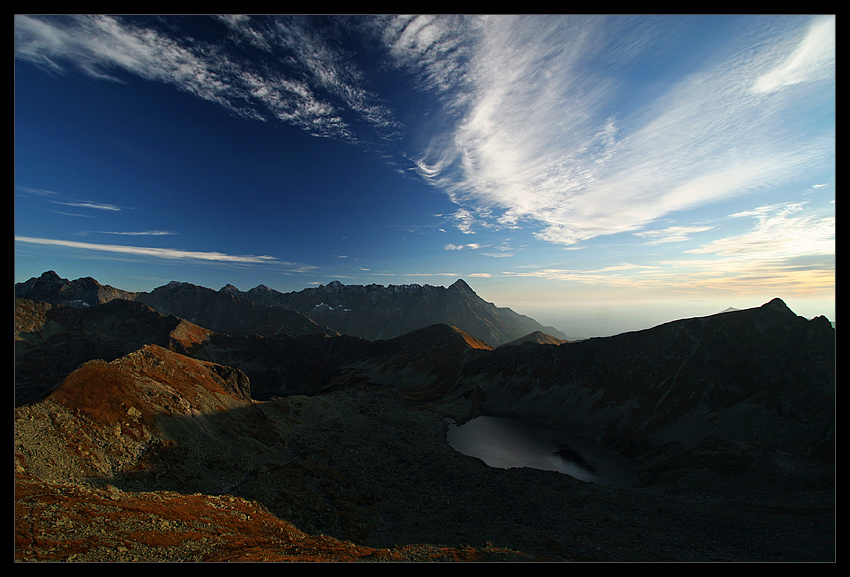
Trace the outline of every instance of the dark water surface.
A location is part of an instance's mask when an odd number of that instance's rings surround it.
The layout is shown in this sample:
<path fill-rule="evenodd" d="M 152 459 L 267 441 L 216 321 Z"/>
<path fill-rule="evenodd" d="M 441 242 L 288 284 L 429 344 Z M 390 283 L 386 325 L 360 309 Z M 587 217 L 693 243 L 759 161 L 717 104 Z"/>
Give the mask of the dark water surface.
<path fill-rule="evenodd" d="M 446 438 L 452 447 L 463 454 L 479 458 L 491 467 L 500 468 L 526 467 L 563 473 L 583 481 L 623 488 L 633 486 L 638 480 L 637 463 L 633 460 L 606 449 L 594 441 L 572 434 L 568 431 L 543 424 L 500 417 L 480 416 L 460 426 L 450 425 Z"/>

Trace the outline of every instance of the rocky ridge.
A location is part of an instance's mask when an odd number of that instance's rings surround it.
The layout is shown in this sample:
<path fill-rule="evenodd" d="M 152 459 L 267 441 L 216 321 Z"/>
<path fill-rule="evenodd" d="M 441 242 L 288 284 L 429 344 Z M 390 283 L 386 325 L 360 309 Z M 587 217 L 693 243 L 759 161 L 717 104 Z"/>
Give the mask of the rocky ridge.
<path fill-rule="evenodd" d="M 394 338 L 374 340 L 334 334 L 222 334 L 137 302 L 116 300 L 85 309 L 16 299 L 16 365 L 31 363 L 30 376 L 65 349 L 73 353 L 53 371 L 59 386 L 47 386 L 15 410 L 16 502 L 16 560 L 596 560 L 828 561 L 834 559 L 834 328 L 824 319 L 802 320 L 777 299 L 759 308 L 670 323 L 634 333 L 559 345 L 533 343 L 495 348 L 455 327 L 439 323 Z M 510 415 L 572 427 L 641 459 L 641 484 L 624 491 L 582 482 L 562 474 L 528 469 L 497 470 L 453 450 L 446 442 L 447 427 L 480 414 Z"/>
<path fill-rule="evenodd" d="M 321 325 L 329 327 L 340 333 L 373 340 L 394 338 L 414 330 L 437 324 L 447 324 L 457 326 L 467 333 L 494 346 L 513 340 L 537 330 L 562 338 L 562 333 L 553 327 L 545 327 L 531 318 L 485 301 L 477 295 L 465 281 L 460 279 L 448 287 L 437 287 L 429 285 L 344 285 L 338 281 L 296 292 L 282 293 L 261 285 L 243 293 L 230 284 L 221 290 L 270 307 L 280 307 L 299 312 Z"/>
<path fill-rule="evenodd" d="M 137 293 L 116 288 L 109 285 L 103 285 L 91 277 L 86 277 L 70 281 L 61 277 L 53 271 L 47 271 L 39 277 L 34 277 L 25 282 L 16 284 L 15 289 L 15 297 L 23 297 L 32 300 L 77 307 L 93 306 L 107 302 L 114 299 L 121 299 L 130 300 L 134 299 Z"/>

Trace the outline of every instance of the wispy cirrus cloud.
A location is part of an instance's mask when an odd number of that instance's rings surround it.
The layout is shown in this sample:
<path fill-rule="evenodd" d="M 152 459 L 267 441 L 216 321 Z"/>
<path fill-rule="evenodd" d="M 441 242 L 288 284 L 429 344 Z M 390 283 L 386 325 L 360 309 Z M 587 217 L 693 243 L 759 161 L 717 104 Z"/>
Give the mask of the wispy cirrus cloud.
<path fill-rule="evenodd" d="M 659 243 L 680 242 L 690 239 L 693 234 L 712 230 L 712 226 L 674 226 L 661 229 L 641 231 L 633 233 L 634 236 L 646 239 L 650 243 L 655 244 Z"/>
<path fill-rule="evenodd" d="M 112 253 L 172 260 L 190 260 L 248 264 L 281 263 L 275 257 L 264 255 L 233 255 L 212 251 L 193 251 L 177 249 L 92 243 L 22 236 L 16 236 L 15 241 L 20 243 L 55 246 L 80 250 Z"/>
<path fill-rule="evenodd" d="M 686 250 L 690 254 L 710 254 L 722 257 L 738 257 L 754 261 L 785 259 L 810 256 L 823 256 L 834 260 L 835 246 L 836 220 L 834 214 L 829 215 L 805 213 L 805 202 L 790 203 L 762 206 L 755 209 L 732 214 L 731 218 L 752 218 L 756 221 L 751 228 L 744 233 L 717 239 L 697 248 Z"/>
<path fill-rule="evenodd" d="M 15 184 L 15 190 L 27 195 L 41 196 L 42 197 L 46 196 L 53 197 L 58 196 L 58 192 L 37 188 L 21 185 Z"/>
<path fill-rule="evenodd" d="M 320 18 L 293 16 L 267 17 L 225 15 L 212 18 L 219 28 L 206 28 L 203 38 L 175 34 L 172 23 L 193 22 L 195 17 L 168 21 L 110 16 L 16 17 L 16 57 L 61 72 L 73 67 L 95 77 L 114 80 L 127 73 L 185 91 L 248 119 L 285 121 L 312 134 L 374 147 L 393 142 L 384 152 L 405 155 L 421 178 L 442 190 L 459 208 L 452 218 L 457 229 L 471 235 L 478 229 L 531 227 L 539 240 L 566 247 L 604 235 L 639 231 L 672 214 L 788 182 L 806 171 L 830 168 L 834 155 L 835 31 L 835 16 L 747 16 L 727 18 L 722 39 L 690 51 L 690 61 L 676 59 L 689 45 L 688 27 L 695 31 L 711 17 L 436 15 Z M 397 78 L 413 85 L 393 88 L 395 94 L 378 93 L 373 80 L 387 69 L 404 72 Z M 823 124 L 797 125 L 793 120 L 798 106 L 825 111 Z M 428 110 L 393 108 L 412 86 Z M 368 50 L 369 58 L 360 58 L 356 50 Z"/>
<path fill-rule="evenodd" d="M 461 245 L 451 244 L 447 244 L 444 248 L 444 250 L 454 251 L 465 250 L 476 250 L 482 247 L 481 245 L 476 243 L 470 243 Z"/>
<path fill-rule="evenodd" d="M 87 231 L 80 233 L 81 235 L 96 234 L 102 234 L 124 236 L 166 236 L 177 235 L 178 233 L 172 231 L 158 230 L 149 230 L 145 231 Z"/>
<path fill-rule="evenodd" d="M 84 201 L 68 201 L 64 202 L 58 201 L 53 201 L 57 204 L 79 208 L 85 208 L 113 212 L 119 212 L 123 209 L 113 204 Z"/>
<path fill-rule="evenodd" d="M 786 182 L 804 169 L 829 167 L 834 150 L 834 127 L 795 127 L 787 114 L 792 105 L 831 107 L 831 92 L 818 83 L 834 83 L 834 16 L 805 19 L 760 18 L 758 31 L 736 38 L 737 44 L 715 46 L 715 52 L 702 54 L 697 67 L 688 67 L 670 82 L 665 92 L 628 93 L 620 79 L 627 63 L 642 68 L 645 56 L 654 54 L 654 25 L 667 25 L 664 20 L 594 17 L 478 17 L 461 35 L 456 20 L 432 17 L 407 20 L 393 47 L 399 61 L 422 69 L 421 75 L 455 112 L 454 121 L 426 142 L 416 160 L 420 175 L 469 209 L 485 206 L 504 222 L 537 224 L 539 240 L 570 245 L 602 235 L 635 231 L 669 214 Z M 447 63 L 427 58 L 442 52 L 458 56 Z M 464 38 L 464 51 L 452 48 Z"/>
<path fill-rule="evenodd" d="M 531 277 L 609 287 L 706 294 L 712 292 L 752 294 L 801 295 L 828 294 L 835 290 L 835 215 L 806 211 L 805 203 L 784 203 L 764 206 L 730 215 L 734 219 L 753 219 L 753 224 L 746 231 L 714 239 L 682 252 L 680 258 L 663 258 L 648 264 L 625 263 L 604 267 L 588 269 L 577 268 L 531 267 L 527 270 L 504 271 L 505 276 Z M 659 238 L 668 238 L 670 233 L 682 227 L 672 227 L 657 232 Z"/>
<path fill-rule="evenodd" d="M 299 127 L 315 135 L 360 142 L 390 136 L 396 125 L 389 109 L 372 93 L 365 89 L 352 59 L 329 40 L 329 36 L 310 27 L 308 21 L 295 17 L 263 19 L 235 15 L 218 17 L 222 29 L 217 37 L 201 39 L 173 32 L 169 25 L 160 25 L 156 17 L 146 17 L 143 24 L 132 18 L 101 15 L 84 15 L 45 18 L 21 15 L 15 17 L 15 57 L 61 73 L 72 67 L 96 78 L 117 81 L 123 72 L 166 84 L 218 105 L 244 118 L 259 120 L 276 119 Z M 269 52 L 266 59 L 247 59 L 243 52 L 247 48 Z M 364 128 L 378 135 L 363 136 Z M 185 17 L 189 25 L 193 19 L 206 17 Z"/>

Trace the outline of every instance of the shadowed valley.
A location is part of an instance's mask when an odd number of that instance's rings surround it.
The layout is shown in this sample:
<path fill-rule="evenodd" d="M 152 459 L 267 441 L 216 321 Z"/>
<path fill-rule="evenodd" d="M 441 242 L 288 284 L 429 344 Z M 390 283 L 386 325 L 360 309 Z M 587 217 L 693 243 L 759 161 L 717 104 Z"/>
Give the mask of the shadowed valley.
<path fill-rule="evenodd" d="M 147 293 L 131 293 L 86 279 L 67 281 L 50 272 L 16 286 L 15 368 L 16 560 L 123 561 L 127 560 L 504 561 L 833 561 L 835 556 L 835 330 L 826 318 L 803 319 L 777 298 L 756 308 L 682 320 L 616 336 L 575 341 L 529 318 L 485 302 L 462 280 L 447 288 L 412 285 L 397 287 L 328 285 L 285 295 L 262 286 L 243 293 L 229 285 L 218 291 L 174 282 Z M 639 480 L 630 488 L 614 488 L 528 467 L 498 469 L 456 451 L 445 441 L 448 428 L 485 414 L 555 426 L 590 439 L 637 462 Z"/>

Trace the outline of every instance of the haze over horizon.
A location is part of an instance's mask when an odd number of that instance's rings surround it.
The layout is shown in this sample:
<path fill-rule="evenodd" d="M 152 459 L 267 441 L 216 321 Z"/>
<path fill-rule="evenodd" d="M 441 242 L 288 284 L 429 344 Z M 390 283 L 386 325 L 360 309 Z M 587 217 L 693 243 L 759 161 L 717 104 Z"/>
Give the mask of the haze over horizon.
<path fill-rule="evenodd" d="M 463 277 L 481 297 L 577 337 L 603 336 L 683 318 L 760 305 L 779 296 L 800 316 L 835 318 L 835 15 L 267 16 L 15 16 L 15 282 L 52 270 L 69 279 L 88 276 L 124 290 L 147 291 L 175 279 L 217 289 L 229 283 L 245 291 L 261 283 L 284 293 L 338 280 L 346 284 L 449 284 Z"/>

